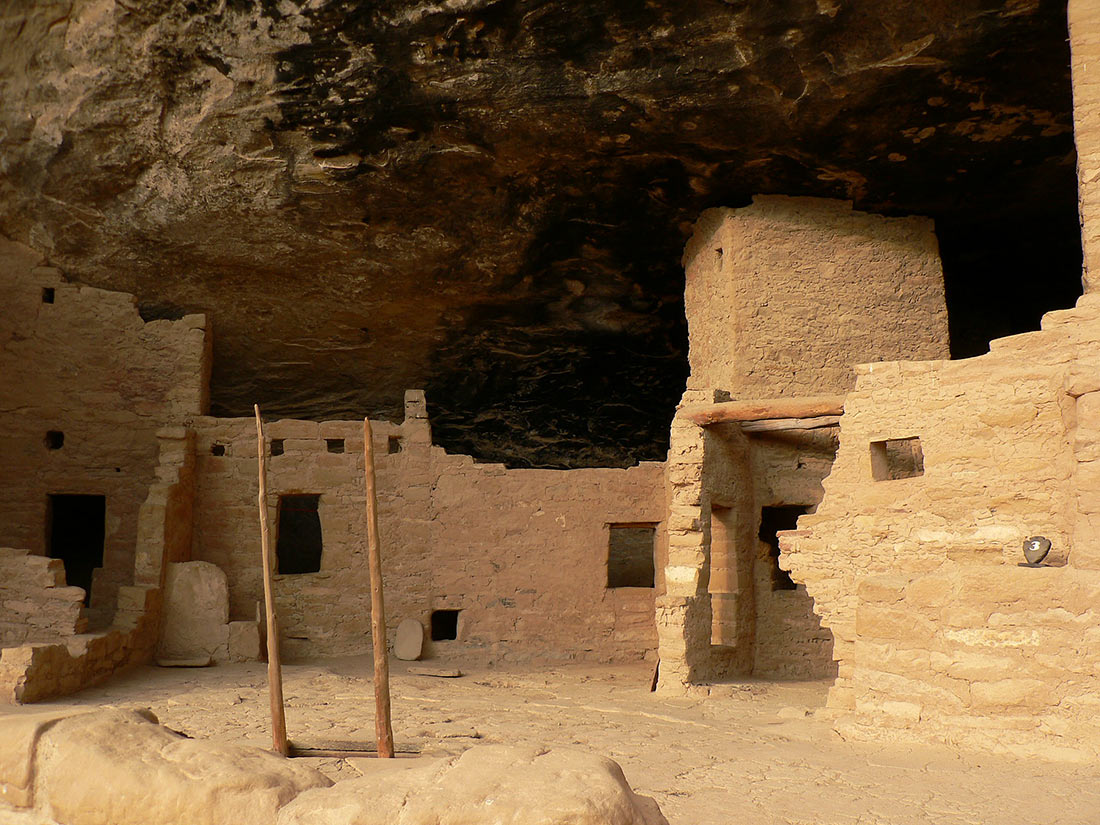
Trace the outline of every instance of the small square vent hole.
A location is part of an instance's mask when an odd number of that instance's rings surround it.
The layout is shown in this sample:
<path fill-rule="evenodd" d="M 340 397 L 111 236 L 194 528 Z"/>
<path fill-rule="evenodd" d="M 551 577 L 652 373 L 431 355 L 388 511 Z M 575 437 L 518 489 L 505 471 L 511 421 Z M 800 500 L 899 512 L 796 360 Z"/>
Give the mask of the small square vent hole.
<path fill-rule="evenodd" d="M 922 476 L 924 472 L 924 458 L 919 436 L 870 442 L 870 451 L 872 475 L 875 481 L 895 480 Z"/>

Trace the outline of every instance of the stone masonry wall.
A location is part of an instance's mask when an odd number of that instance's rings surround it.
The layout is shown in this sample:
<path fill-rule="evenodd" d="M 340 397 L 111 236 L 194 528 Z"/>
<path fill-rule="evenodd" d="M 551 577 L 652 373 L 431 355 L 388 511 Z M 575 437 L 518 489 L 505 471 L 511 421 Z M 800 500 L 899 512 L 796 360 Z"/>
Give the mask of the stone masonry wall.
<path fill-rule="evenodd" d="M 653 588 L 607 588 L 608 523 L 661 523 L 664 517 L 663 464 L 645 464 L 625 470 L 508 470 L 498 465 L 482 465 L 432 446 L 423 393 L 409 392 L 404 423 L 373 422 L 387 616 L 391 632 L 404 618 L 418 618 L 427 628 L 432 610 L 459 610 L 458 639 L 427 644 L 429 655 L 453 651 L 488 659 L 621 660 L 643 657 L 657 646 L 653 618 Z M 318 493 L 324 547 L 320 572 L 275 576 L 275 592 L 287 655 L 356 653 L 370 649 L 370 629 L 363 484 L 363 423 L 276 421 L 265 426 L 269 439 L 281 439 L 283 454 L 268 458 L 269 519 L 275 525 L 279 494 Z M 193 559 L 214 562 L 229 575 L 231 620 L 252 618 L 262 594 L 256 488 L 255 429 L 252 420 L 197 419 L 196 495 Z M 328 440 L 343 439 L 343 453 L 329 452 Z"/>
<path fill-rule="evenodd" d="M 881 360 L 937 358 L 947 356 L 948 329 L 938 245 L 930 219 L 914 217 L 890 218 L 854 211 L 849 201 L 759 195 L 748 208 L 707 210 L 700 217 L 683 255 L 686 274 L 685 307 L 689 322 L 690 388 L 727 390 L 734 399 L 841 393 L 851 388 L 853 364 Z"/>
<path fill-rule="evenodd" d="M 134 584 L 120 586 L 110 628 L 86 633 L 87 619 L 81 615 L 82 588 L 49 585 L 50 581 L 63 583 L 63 562 L 19 551 L 8 560 L 25 569 L 37 569 L 36 582 L 28 582 L 24 576 L 17 588 L 21 598 L 13 606 L 0 597 L 0 606 L 20 629 L 34 628 L 35 633 L 25 633 L 23 639 L 5 637 L 0 655 L 0 703 L 28 703 L 70 694 L 106 679 L 124 667 L 150 661 L 157 640 L 165 565 L 180 551 L 179 540 L 190 535 L 194 435 L 180 426 L 157 431 L 158 457 L 154 483 L 139 510 L 137 551 L 133 574 Z M 17 573 L 2 558 L 14 551 L 0 551 L 0 568 L 10 577 Z M 65 604 L 64 611 L 57 611 L 58 596 Z"/>
<path fill-rule="evenodd" d="M 1046 314 L 1041 331 L 994 341 L 989 354 L 964 361 L 877 364 L 862 366 L 856 388 L 847 398 L 839 452 L 818 512 L 800 520 L 798 530 L 783 537 L 784 561 L 797 579 L 805 582 L 824 624 L 834 632 L 839 674 L 828 703 L 853 715 L 847 721 L 865 733 L 906 730 L 1022 752 L 1093 753 L 1100 738 L 1100 678 L 1100 443 L 1100 297 L 1087 293 L 1074 309 Z M 875 479 L 872 442 L 919 437 L 924 471 L 911 477 Z M 1030 535 L 1045 535 L 1054 545 L 1044 568 L 1020 567 L 1022 541 Z"/>
<path fill-rule="evenodd" d="M 94 627 L 107 625 L 115 608 L 118 587 L 132 583 L 138 511 L 154 478 L 158 452 L 157 429 L 202 412 L 206 392 L 207 332 L 204 317 L 196 314 L 179 320 L 142 321 L 132 296 L 68 283 L 57 269 L 43 266 L 39 256 L 26 248 L 0 239 L 0 292 L 5 297 L 0 312 L 0 426 L 5 434 L 0 443 L 0 544 L 28 549 L 32 554 L 45 555 L 48 494 L 93 494 L 106 496 L 106 525 L 103 567 L 94 574 L 90 615 Z M 46 443 L 47 430 L 64 433 L 63 446 L 51 450 Z"/>
<path fill-rule="evenodd" d="M 0 648 L 74 635 L 86 627 L 87 619 L 82 616 L 83 589 L 65 586 L 64 564 L 58 560 L 30 554 L 26 551 L 0 547 Z"/>
<path fill-rule="evenodd" d="M 684 252 L 691 374 L 680 408 L 726 400 L 844 393 L 855 383 L 855 363 L 902 357 L 945 357 L 948 353 L 947 320 L 937 243 L 930 220 L 919 218 L 886 218 L 853 211 L 849 202 L 768 196 L 743 209 L 712 209 L 702 215 Z M 772 591 L 769 549 L 758 538 L 762 507 L 785 505 L 816 506 L 835 451 L 835 433 L 778 432 L 745 436 L 735 425 L 701 429 L 678 413 L 672 424 L 668 465 L 669 533 L 668 593 L 658 602 L 662 688 L 674 688 L 734 673 L 809 678 L 833 674 L 832 635 L 820 625 L 805 589 Z M 720 507 L 719 544 L 713 544 L 715 507 Z"/>

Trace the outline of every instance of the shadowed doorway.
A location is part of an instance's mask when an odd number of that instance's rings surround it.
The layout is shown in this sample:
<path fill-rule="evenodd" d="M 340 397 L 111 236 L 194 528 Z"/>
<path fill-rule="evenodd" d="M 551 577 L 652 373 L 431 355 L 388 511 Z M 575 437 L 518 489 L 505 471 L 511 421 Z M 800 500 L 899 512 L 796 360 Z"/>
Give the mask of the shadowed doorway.
<path fill-rule="evenodd" d="M 63 560 L 67 585 L 83 588 L 85 592 L 84 605 L 90 605 L 93 570 L 103 566 L 105 527 L 105 496 L 97 495 L 51 494 L 48 500 L 47 541 L 49 557 Z"/>

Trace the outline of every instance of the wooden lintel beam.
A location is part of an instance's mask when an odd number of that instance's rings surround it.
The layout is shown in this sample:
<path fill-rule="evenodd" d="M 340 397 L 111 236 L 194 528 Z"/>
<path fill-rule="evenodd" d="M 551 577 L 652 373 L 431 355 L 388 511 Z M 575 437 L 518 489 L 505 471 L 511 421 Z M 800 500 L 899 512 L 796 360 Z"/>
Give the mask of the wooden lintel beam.
<path fill-rule="evenodd" d="M 801 419 L 842 415 L 844 406 L 844 396 L 814 396 L 733 401 L 688 407 L 681 410 L 679 415 L 702 427 L 723 423 L 744 422 L 774 419 Z"/>
<path fill-rule="evenodd" d="M 795 418 L 773 419 L 741 422 L 740 426 L 743 432 L 767 432 L 801 430 L 809 430 L 827 427 L 838 426 L 840 421 L 840 416 L 819 416 L 810 418 Z"/>

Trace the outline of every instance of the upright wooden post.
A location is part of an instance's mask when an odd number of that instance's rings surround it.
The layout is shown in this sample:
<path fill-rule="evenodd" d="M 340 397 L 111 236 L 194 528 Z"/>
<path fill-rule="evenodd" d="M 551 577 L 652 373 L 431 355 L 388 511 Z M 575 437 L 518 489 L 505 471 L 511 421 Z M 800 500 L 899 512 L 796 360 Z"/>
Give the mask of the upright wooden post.
<path fill-rule="evenodd" d="M 373 452 L 372 431 L 369 419 L 364 418 L 364 446 L 365 482 L 369 569 L 371 588 L 371 607 L 372 641 L 374 664 L 374 686 L 375 690 L 377 751 L 379 758 L 393 758 L 394 754 L 389 687 L 389 670 L 378 525 L 376 484 Z"/>
<path fill-rule="evenodd" d="M 273 749 L 284 756 L 288 756 L 289 750 L 286 729 L 279 649 L 279 636 L 273 596 L 271 555 L 266 496 L 266 443 L 258 405 L 254 405 L 257 433 L 259 490 L 258 499 L 261 533 L 261 543 L 266 621 L 269 693 L 272 725 Z"/>

